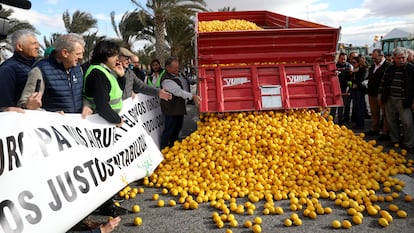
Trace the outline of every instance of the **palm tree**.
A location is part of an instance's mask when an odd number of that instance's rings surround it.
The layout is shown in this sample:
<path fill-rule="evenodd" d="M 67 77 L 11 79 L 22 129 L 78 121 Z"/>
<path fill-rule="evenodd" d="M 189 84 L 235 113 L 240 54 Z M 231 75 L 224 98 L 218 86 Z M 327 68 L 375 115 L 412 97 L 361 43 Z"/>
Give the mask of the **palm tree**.
<path fill-rule="evenodd" d="M 163 63 L 167 55 L 166 48 L 166 39 L 165 34 L 168 20 L 174 18 L 185 15 L 189 16 L 193 15 L 198 11 L 205 11 L 206 2 L 202 0 L 148 0 L 145 8 L 135 0 L 131 0 L 136 6 L 152 18 L 154 22 L 154 26 L 155 48 L 156 57 Z"/>
<path fill-rule="evenodd" d="M 82 12 L 78 10 L 73 13 L 72 18 L 70 15 L 67 9 L 63 14 L 62 17 L 66 31 L 69 33 L 75 33 L 82 34 L 88 31 L 93 28 L 97 28 L 97 20 L 93 18 L 91 14 L 86 12 Z"/>
<path fill-rule="evenodd" d="M 111 22 L 114 30 L 117 36 L 122 39 L 122 45 L 125 47 L 130 47 L 134 41 L 139 40 L 146 40 L 154 42 L 153 21 L 145 12 L 135 10 L 131 12 L 127 11 L 122 17 L 121 21 L 117 25 L 115 19 L 115 12 L 111 12 L 110 17 L 111 15 Z"/>
<path fill-rule="evenodd" d="M 236 7 L 235 9 L 234 7 L 232 8 L 229 6 L 221 8 L 220 8 L 216 11 L 223 12 L 228 12 L 232 11 L 232 12 L 236 11 Z"/>
<path fill-rule="evenodd" d="M 193 41 L 194 35 L 195 30 L 194 29 L 195 25 L 193 20 L 186 16 L 180 16 L 168 20 L 166 29 L 167 31 L 167 40 L 170 46 L 171 54 L 177 56 L 181 64 L 183 65 L 187 63 L 194 59 L 194 45 Z"/>
<path fill-rule="evenodd" d="M 82 12 L 78 10 L 73 13 L 71 17 L 68 10 L 63 13 L 62 17 L 66 31 L 69 33 L 75 33 L 83 35 L 85 43 L 84 60 L 88 60 L 92 51 L 93 51 L 95 45 L 98 41 L 103 40 L 106 36 L 97 36 L 98 31 L 90 32 L 91 28 L 97 28 L 97 20 L 93 18 L 91 14 L 86 12 Z M 52 37 L 51 41 L 54 42 L 54 38 Z"/>

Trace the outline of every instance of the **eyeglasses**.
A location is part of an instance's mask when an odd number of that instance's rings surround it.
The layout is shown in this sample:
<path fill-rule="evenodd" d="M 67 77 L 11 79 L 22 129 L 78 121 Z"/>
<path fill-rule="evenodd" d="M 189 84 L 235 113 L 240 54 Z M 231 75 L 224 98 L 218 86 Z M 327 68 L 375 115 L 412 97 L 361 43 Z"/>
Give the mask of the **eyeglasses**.
<path fill-rule="evenodd" d="M 352 64 L 357 64 L 359 63 L 354 61 L 352 62 L 350 63 Z"/>

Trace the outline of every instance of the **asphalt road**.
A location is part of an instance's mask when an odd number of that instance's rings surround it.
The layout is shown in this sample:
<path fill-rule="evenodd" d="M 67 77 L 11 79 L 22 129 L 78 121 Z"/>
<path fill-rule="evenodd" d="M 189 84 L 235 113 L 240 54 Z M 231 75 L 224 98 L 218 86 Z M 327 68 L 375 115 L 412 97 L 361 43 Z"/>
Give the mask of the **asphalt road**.
<path fill-rule="evenodd" d="M 139 181 L 130 184 L 131 187 L 144 187 L 144 193 L 138 194 L 136 198 L 127 200 L 121 202 L 121 206 L 127 209 L 131 209 L 133 205 L 139 204 L 140 208 L 140 212 L 123 215 L 121 225 L 113 232 L 120 233 L 145 232 L 162 233 L 182 233 L 186 232 L 199 233 L 207 232 L 212 233 L 222 233 L 229 229 L 233 232 L 239 232 L 243 233 L 252 232 L 252 230 L 242 226 L 245 220 L 253 220 L 255 216 L 259 216 L 263 219 L 262 228 L 262 232 L 311 232 L 315 233 L 324 232 L 332 232 L 331 221 L 335 219 L 341 220 L 350 219 L 344 208 L 336 206 L 333 201 L 320 198 L 319 200 L 324 207 L 330 207 L 334 210 L 331 214 L 323 215 L 319 215 L 317 219 L 313 220 L 307 217 L 303 216 L 303 211 L 297 211 L 304 224 L 300 226 L 285 227 L 282 222 L 294 212 L 289 210 L 289 201 L 275 201 L 275 205 L 280 206 L 285 210 L 284 214 L 280 215 L 262 215 L 264 201 L 255 204 L 257 208 L 254 215 L 240 214 L 242 215 L 234 214 L 239 225 L 232 229 L 227 222 L 222 229 L 218 229 L 212 219 L 211 215 L 216 210 L 207 203 L 201 204 L 197 210 L 185 210 L 182 205 L 178 204 L 174 207 L 167 206 L 161 207 L 157 207 L 157 201 L 152 200 L 153 194 L 158 193 L 167 204 L 172 198 L 178 202 L 178 197 L 174 197 L 168 194 L 162 194 L 160 188 L 151 188 L 143 186 Z M 394 212 L 393 215 L 394 219 L 388 227 L 383 228 L 378 225 L 378 216 L 372 217 L 364 215 L 363 224 L 354 226 L 350 229 L 340 229 L 335 231 L 342 232 L 375 232 L 410 233 L 414 232 L 414 202 L 406 202 L 399 198 L 392 202 L 408 213 L 407 219 L 399 219 Z M 193 105 L 188 105 L 189 114 L 186 116 L 183 131 L 181 136 L 184 137 L 192 132 L 196 129 L 197 113 Z M 414 196 L 414 175 L 409 176 L 405 175 L 398 175 L 398 177 L 406 182 L 406 184 L 400 195 L 409 194 Z M 141 217 L 143 221 L 142 225 L 138 226 L 133 226 L 134 217 Z M 105 221 L 108 217 L 95 214 L 91 217 L 99 221 Z M 388 209 L 389 202 L 378 203 L 382 209 Z M 248 199 L 237 199 L 237 204 L 244 204 Z M 369 126 L 369 119 L 366 125 Z"/>

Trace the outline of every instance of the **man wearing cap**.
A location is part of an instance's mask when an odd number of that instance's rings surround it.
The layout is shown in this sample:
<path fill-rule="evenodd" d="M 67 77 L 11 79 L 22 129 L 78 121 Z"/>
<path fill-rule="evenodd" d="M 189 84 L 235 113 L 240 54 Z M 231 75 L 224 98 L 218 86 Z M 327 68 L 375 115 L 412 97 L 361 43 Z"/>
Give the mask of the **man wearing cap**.
<path fill-rule="evenodd" d="M 140 93 L 152 96 L 157 96 L 161 99 L 169 101 L 172 97 L 172 95 L 164 90 L 165 89 L 160 89 L 148 86 L 143 81 L 139 79 L 131 69 L 129 69 L 130 59 L 132 56 L 136 56 L 132 52 L 122 46 L 120 49 L 119 60 L 125 70 L 125 74 L 124 77 L 118 77 L 118 83 L 122 90 L 123 90 L 123 94 L 122 99 L 126 99 L 132 96 L 133 97 L 138 93 Z"/>

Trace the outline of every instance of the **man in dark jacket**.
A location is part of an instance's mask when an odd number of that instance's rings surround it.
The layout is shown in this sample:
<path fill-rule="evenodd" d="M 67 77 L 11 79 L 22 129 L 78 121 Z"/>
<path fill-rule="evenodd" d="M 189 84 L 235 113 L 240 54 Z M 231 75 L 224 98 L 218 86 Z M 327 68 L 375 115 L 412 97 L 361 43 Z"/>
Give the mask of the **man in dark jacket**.
<path fill-rule="evenodd" d="M 161 136 L 160 150 L 168 146 L 171 147 L 173 146 L 175 141 L 178 140 L 179 133 L 183 125 L 183 120 L 186 113 L 186 101 L 192 100 L 198 105 L 200 102 L 200 96 L 194 95 L 190 92 L 190 85 L 186 79 L 179 75 L 179 63 L 176 57 L 171 57 L 166 60 L 165 65 L 165 73 L 161 79 L 161 87 L 166 90 L 172 94 L 172 99 L 168 101 L 161 100 L 161 108 L 165 118 L 164 129 Z"/>
<path fill-rule="evenodd" d="M 393 64 L 385 71 L 382 83 L 380 89 L 380 104 L 384 104 L 387 118 L 390 129 L 390 138 L 393 144 L 400 143 L 400 120 L 403 126 L 404 133 L 403 147 L 407 149 L 409 153 L 414 153 L 414 127 L 412 110 L 414 110 L 414 65 L 407 62 L 407 49 L 399 47 L 393 50 Z"/>
<path fill-rule="evenodd" d="M 48 111 L 71 113 L 83 113 L 83 115 L 89 115 L 92 111 L 88 106 L 84 104 L 82 93 L 83 85 L 83 73 L 78 62 L 83 58 L 84 44 L 84 40 L 80 35 L 71 33 L 58 37 L 55 43 L 55 49 L 49 57 L 38 62 L 33 69 L 29 72 L 27 82 L 20 99 L 18 103 L 21 107 L 29 109 L 35 109 L 42 108 Z M 36 93 L 35 90 L 37 80 L 40 80 L 40 89 Z"/>
<path fill-rule="evenodd" d="M 376 136 L 381 133 L 380 139 L 384 139 L 389 137 L 389 129 L 385 114 L 384 109 L 381 109 L 378 103 L 378 94 L 381 82 L 385 71 L 391 64 L 385 58 L 383 51 L 380 49 L 373 49 L 372 55 L 373 65 L 369 68 L 368 79 L 368 84 L 367 93 L 369 98 L 369 102 L 371 113 L 371 126 L 369 131 L 364 134 L 371 136 Z M 380 123 L 381 111 L 382 113 L 382 132 L 379 132 L 380 127 Z"/>
<path fill-rule="evenodd" d="M 347 61 L 347 57 L 346 53 L 340 53 L 338 59 L 338 60 L 336 64 L 340 85 L 343 101 L 343 103 L 348 110 L 347 112 L 348 114 L 348 120 L 349 118 L 349 111 L 350 99 L 348 83 L 351 79 L 351 77 L 353 70 L 353 66 L 348 62 Z M 344 123 L 344 107 L 332 107 L 330 113 L 333 117 L 333 119 L 335 122 L 337 117 L 337 123 L 341 125 Z"/>
<path fill-rule="evenodd" d="M 27 80 L 28 73 L 32 67 L 39 52 L 39 44 L 34 33 L 32 31 L 24 30 L 18 30 L 12 34 L 11 41 L 14 48 L 14 53 L 12 57 L 4 62 L 0 67 L 0 109 L 11 107 L 16 107 Z"/>

